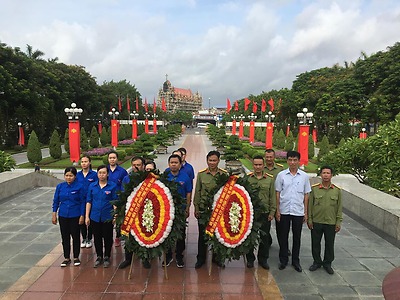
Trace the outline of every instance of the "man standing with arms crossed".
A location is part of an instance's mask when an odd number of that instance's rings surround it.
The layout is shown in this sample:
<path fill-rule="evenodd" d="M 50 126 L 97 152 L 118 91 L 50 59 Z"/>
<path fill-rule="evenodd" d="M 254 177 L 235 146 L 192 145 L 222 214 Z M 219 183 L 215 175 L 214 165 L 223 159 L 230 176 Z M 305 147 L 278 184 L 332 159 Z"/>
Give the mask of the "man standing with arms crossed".
<path fill-rule="evenodd" d="M 323 266 L 327 273 L 331 275 L 334 274 L 331 264 L 334 259 L 334 242 L 336 233 L 340 231 L 341 227 L 341 223 L 343 219 L 342 214 L 342 206 L 341 189 L 331 183 L 333 170 L 329 165 L 321 167 L 320 175 L 322 179 L 322 183 L 319 183 L 312 186 L 312 190 L 309 201 L 308 210 L 308 227 L 311 231 L 312 254 L 314 261 L 308 270 L 314 271 Z M 321 239 L 324 234 L 325 244 L 324 260 L 321 259 Z"/>
<path fill-rule="evenodd" d="M 271 221 L 274 217 L 276 208 L 276 200 L 273 176 L 264 172 L 264 158 L 260 155 L 258 155 L 253 158 L 253 172 L 249 174 L 249 183 L 259 189 L 259 193 L 258 194 L 263 206 L 263 210 L 261 216 L 261 225 L 260 230 L 265 234 L 261 234 L 261 238 L 257 253 L 258 264 L 263 268 L 268 270 L 269 266 L 267 261 L 269 257 L 269 251 L 271 243 L 270 229 L 271 225 Z M 246 255 L 248 269 L 249 268 L 253 268 L 255 257 L 253 250 Z"/>
<path fill-rule="evenodd" d="M 287 161 L 289 168 L 282 171 L 278 174 L 275 182 L 276 198 L 277 205 L 275 218 L 276 217 L 279 235 L 278 240 L 280 248 L 279 253 L 279 270 L 285 269 L 288 263 L 288 239 L 290 226 L 292 226 L 293 239 L 292 254 L 292 265 L 297 272 L 302 272 L 299 258 L 301 239 L 301 235 L 303 222 L 307 222 L 307 214 L 309 194 L 311 192 L 311 188 L 308 175 L 303 171 L 299 169 L 300 153 L 296 151 L 287 151 Z"/>

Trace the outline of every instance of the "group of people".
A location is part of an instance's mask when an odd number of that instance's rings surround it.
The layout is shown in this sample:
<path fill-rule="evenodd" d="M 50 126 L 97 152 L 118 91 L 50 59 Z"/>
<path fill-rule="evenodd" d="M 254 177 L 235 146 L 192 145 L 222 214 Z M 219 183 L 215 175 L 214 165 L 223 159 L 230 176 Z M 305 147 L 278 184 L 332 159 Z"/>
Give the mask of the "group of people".
<path fill-rule="evenodd" d="M 266 149 L 265 156 L 260 155 L 253 157 L 253 172 L 248 174 L 249 183 L 257 188 L 262 204 L 260 238 L 257 255 L 251 251 L 246 254 L 247 268 L 253 268 L 256 257 L 260 266 L 265 269 L 269 269 L 268 259 L 272 240 L 270 232 L 271 222 L 275 219 L 276 231 L 279 247 L 279 270 L 286 269 L 291 255 L 291 263 L 296 271 L 302 272 L 299 256 L 303 223 L 307 223 L 311 233 L 313 263 L 309 268 L 310 272 L 322 267 L 330 274 L 334 273 L 331 265 L 334 258 L 334 245 L 335 235 L 340 229 L 342 218 L 341 190 L 331 182 L 333 171 L 330 166 L 323 166 L 320 171 L 322 182 L 311 186 L 308 175 L 299 168 L 300 153 L 293 151 L 287 151 L 287 170 L 275 162 L 275 153 L 273 149 Z M 92 235 L 94 236 L 94 244 L 97 257 L 93 267 L 109 267 L 112 247 L 121 245 L 119 228 L 115 228 L 115 240 L 113 240 L 115 217 L 112 202 L 118 198 L 118 194 L 130 180 L 130 174 L 118 164 L 118 153 L 113 151 L 108 154 L 108 165 L 100 165 L 96 172 L 92 170 L 90 157 L 84 156 L 81 160 L 82 171 L 77 172 L 75 167 L 67 167 L 64 173 L 65 181 L 57 186 L 54 196 L 52 222 L 60 225 L 64 257 L 61 267 L 71 264 L 71 236 L 72 241 L 73 265 L 79 266 L 80 246 L 90 248 Z M 220 155 L 219 151 L 210 151 L 206 157 L 207 168 L 198 172 L 193 197 L 192 192 L 195 175 L 193 166 L 186 161 L 186 148 L 179 148 L 168 157 L 167 179 L 172 182 L 176 182 L 178 192 L 185 201 L 182 208 L 188 219 L 191 203 L 193 198 L 194 214 L 198 220 L 203 213 L 211 209 L 210 193 L 216 186 L 218 176 L 227 172 L 219 167 Z M 169 249 L 162 265 L 169 266 L 173 260 L 173 250 L 175 250 L 176 266 L 182 269 L 185 265 L 183 253 L 185 249 L 186 228 L 182 229 L 182 239 L 177 241 L 175 249 Z M 198 251 L 195 269 L 201 268 L 206 262 L 207 247 L 204 235 L 206 226 L 198 222 Z M 131 159 L 132 172 L 156 170 L 155 161 L 146 161 L 141 157 L 136 156 Z M 133 253 L 125 248 L 125 258 L 119 265 L 120 270 L 127 267 L 132 263 Z M 325 251 L 323 260 L 321 256 L 321 245 L 322 235 L 325 240 Z M 213 262 L 224 268 L 224 262 L 213 256 Z M 150 261 L 142 260 L 143 268 L 151 268 Z M 289 250 L 289 233 L 292 228 L 292 246 Z"/>

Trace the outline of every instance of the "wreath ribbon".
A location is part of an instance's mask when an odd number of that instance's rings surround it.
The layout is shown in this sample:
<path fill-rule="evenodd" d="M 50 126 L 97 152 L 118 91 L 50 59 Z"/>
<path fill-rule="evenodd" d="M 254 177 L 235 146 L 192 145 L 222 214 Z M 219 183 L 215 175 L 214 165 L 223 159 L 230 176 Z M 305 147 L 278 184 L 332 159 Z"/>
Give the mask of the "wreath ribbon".
<path fill-rule="evenodd" d="M 121 226 L 121 234 L 126 235 L 124 236 L 129 236 L 129 232 L 131 228 L 135 218 L 137 215 L 151 188 L 157 179 L 157 178 L 154 174 L 150 172 L 146 179 L 143 182 L 143 183 L 139 189 L 136 194 L 135 201 L 132 201 L 130 206 L 128 210 L 125 215 L 124 220 Z"/>
<path fill-rule="evenodd" d="M 217 200 L 208 224 L 206 228 L 206 234 L 207 234 L 212 237 L 213 236 L 219 221 L 221 218 L 228 202 L 228 198 L 232 195 L 233 189 L 234 186 L 239 176 L 233 175 L 231 176 L 230 176 L 227 182 L 224 186 L 220 196 Z"/>

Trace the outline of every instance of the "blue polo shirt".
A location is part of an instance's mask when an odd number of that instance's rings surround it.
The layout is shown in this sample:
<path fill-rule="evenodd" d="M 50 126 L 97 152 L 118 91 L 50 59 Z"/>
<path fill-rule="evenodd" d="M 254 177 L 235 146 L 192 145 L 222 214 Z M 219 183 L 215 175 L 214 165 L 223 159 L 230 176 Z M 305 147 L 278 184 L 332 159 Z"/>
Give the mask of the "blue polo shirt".
<path fill-rule="evenodd" d="M 107 167 L 108 171 L 108 181 L 110 181 L 114 182 L 117 186 L 117 191 L 120 191 L 122 187 L 122 183 L 123 179 L 128 173 L 126 170 L 118 165 L 117 166 L 114 170 L 115 171 L 111 171 L 109 164 Z"/>
<path fill-rule="evenodd" d="M 181 171 L 187 174 L 189 178 L 193 181 L 195 176 L 194 171 L 194 169 L 192 165 L 186 162 L 181 166 L 180 171 Z M 170 167 L 166 168 L 165 172 L 170 172 Z"/>
<path fill-rule="evenodd" d="M 84 216 L 85 212 L 85 194 L 84 189 L 82 184 L 75 179 L 70 185 L 66 182 L 59 183 L 56 187 L 53 200 L 52 211 L 57 212 L 60 217 L 71 218 L 79 217 Z"/>
<path fill-rule="evenodd" d="M 77 173 L 76 180 L 82 184 L 86 193 L 87 193 L 90 184 L 91 184 L 98 181 L 98 179 L 97 172 L 96 172 L 91 169 L 90 169 L 88 173 L 87 172 L 86 177 L 84 176 L 83 171 L 80 171 Z"/>
<path fill-rule="evenodd" d="M 178 192 L 185 200 L 183 207 L 186 208 L 186 205 L 187 193 L 191 193 L 193 188 L 192 180 L 189 178 L 187 174 L 181 171 L 175 176 L 169 171 L 167 175 L 167 179 L 172 182 L 176 182 L 178 186 L 177 187 Z"/>
<path fill-rule="evenodd" d="M 102 189 L 98 182 L 94 183 L 89 186 L 86 203 L 91 203 L 90 219 L 96 222 L 104 222 L 112 220 L 114 215 L 114 209 L 110 201 L 117 200 L 117 187 L 114 182 L 108 181 L 106 185 Z"/>

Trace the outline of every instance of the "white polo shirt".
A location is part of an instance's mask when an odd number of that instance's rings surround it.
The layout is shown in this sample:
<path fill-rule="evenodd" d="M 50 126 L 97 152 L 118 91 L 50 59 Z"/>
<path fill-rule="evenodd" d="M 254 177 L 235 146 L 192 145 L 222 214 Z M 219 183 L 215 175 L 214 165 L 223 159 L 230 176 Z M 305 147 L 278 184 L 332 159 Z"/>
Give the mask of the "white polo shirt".
<path fill-rule="evenodd" d="M 300 216 L 304 216 L 304 195 L 311 192 L 311 187 L 308 174 L 298 168 L 296 175 L 291 174 L 289 168 L 282 171 L 277 175 L 275 183 L 275 190 L 280 193 L 280 213 L 286 215 Z"/>

